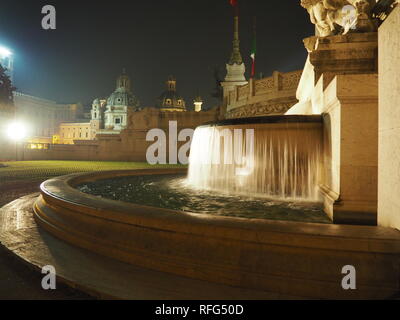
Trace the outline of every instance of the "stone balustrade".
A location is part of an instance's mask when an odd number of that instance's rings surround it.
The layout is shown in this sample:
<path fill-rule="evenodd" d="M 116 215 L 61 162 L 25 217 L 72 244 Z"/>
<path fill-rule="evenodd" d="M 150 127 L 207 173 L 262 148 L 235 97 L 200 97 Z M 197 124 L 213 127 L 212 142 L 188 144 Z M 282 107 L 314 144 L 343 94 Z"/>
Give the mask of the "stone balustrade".
<path fill-rule="evenodd" d="M 283 114 L 297 102 L 296 95 L 296 91 L 303 71 L 295 71 L 286 73 L 282 73 L 275 71 L 272 76 L 258 80 L 250 79 L 249 83 L 245 85 L 236 87 L 229 95 L 226 118 L 238 118 L 258 116 L 275 115 Z"/>

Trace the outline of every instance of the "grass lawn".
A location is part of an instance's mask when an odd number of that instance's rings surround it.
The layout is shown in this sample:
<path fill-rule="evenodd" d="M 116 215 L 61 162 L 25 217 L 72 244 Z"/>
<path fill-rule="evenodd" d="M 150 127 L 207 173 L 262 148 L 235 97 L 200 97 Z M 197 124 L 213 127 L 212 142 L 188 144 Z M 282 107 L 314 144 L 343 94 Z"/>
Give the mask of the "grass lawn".
<path fill-rule="evenodd" d="M 0 162 L 0 207 L 24 195 L 38 191 L 40 183 L 50 178 L 73 173 L 98 171 L 117 170 L 146 169 L 144 168 L 163 168 L 184 167 L 181 165 L 150 165 L 146 163 L 130 162 L 117 162 L 83 161 L 21 161 L 17 162 Z M 7 167 L 2 167 L 3 164 Z"/>
<path fill-rule="evenodd" d="M 6 165 L 7 167 L 0 168 L 0 184 L 7 182 L 24 180 L 25 181 L 32 181 L 45 180 L 49 178 L 73 173 L 99 171 L 116 170 L 125 170 L 151 168 L 160 168 L 183 167 L 180 165 L 155 165 L 153 166 L 146 163 L 130 162 L 114 162 L 80 161 L 21 161 L 19 162 L 0 162 L 0 164 Z"/>

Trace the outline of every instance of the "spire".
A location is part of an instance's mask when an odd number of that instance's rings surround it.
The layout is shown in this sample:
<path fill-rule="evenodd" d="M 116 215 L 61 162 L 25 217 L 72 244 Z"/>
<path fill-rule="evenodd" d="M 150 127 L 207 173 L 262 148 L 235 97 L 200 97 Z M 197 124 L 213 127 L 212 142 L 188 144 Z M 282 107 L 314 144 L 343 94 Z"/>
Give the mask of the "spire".
<path fill-rule="evenodd" d="M 225 85 L 224 89 L 225 95 L 230 90 L 232 90 L 234 85 L 241 85 L 246 84 L 245 71 L 245 65 L 242 58 L 240 51 L 239 30 L 239 0 L 230 0 L 230 4 L 234 7 L 234 32 L 233 49 L 231 57 L 228 63 L 226 64 L 227 74 L 225 78 L 225 82 L 229 82 L 229 89 Z"/>
<path fill-rule="evenodd" d="M 233 45 L 233 49 L 231 57 L 229 63 L 229 65 L 238 64 L 236 65 L 240 65 L 244 62 L 243 61 L 240 51 L 239 27 L 239 6 L 238 1 L 231 1 L 231 4 L 234 8 L 234 30 Z"/>

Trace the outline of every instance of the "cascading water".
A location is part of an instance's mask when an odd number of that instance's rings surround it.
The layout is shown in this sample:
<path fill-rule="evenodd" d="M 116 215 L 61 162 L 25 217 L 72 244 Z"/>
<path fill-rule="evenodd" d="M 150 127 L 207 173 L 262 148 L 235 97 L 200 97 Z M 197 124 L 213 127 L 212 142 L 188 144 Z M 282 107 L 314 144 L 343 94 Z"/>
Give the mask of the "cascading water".
<path fill-rule="evenodd" d="M 197 128 L 192 141 L 187 182 L 191 187 L 219 191 L 224 193 L 266 197 L 274 199 L 294 201 L 319 201 L 318 185 L 321 179 L 322 126 L 320 117 L 308 116 L 274 116 L 256 119 L 244 119 L 245 123 L 239 124 L 235 120 L 231 123 L 214 124 Z M 260 123 L 262 119 L 265 123 Z"/>

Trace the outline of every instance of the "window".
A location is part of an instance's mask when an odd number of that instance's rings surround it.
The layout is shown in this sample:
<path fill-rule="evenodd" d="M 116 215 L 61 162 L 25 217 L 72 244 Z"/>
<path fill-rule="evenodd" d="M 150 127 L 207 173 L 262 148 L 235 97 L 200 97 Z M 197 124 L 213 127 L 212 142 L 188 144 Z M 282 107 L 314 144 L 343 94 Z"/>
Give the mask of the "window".
<path fill-rule="evenodd" d="M 115 124 L 121 124 L 121 118 L 116 118 L 115 120 Z"/>

